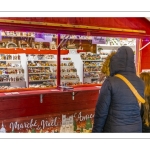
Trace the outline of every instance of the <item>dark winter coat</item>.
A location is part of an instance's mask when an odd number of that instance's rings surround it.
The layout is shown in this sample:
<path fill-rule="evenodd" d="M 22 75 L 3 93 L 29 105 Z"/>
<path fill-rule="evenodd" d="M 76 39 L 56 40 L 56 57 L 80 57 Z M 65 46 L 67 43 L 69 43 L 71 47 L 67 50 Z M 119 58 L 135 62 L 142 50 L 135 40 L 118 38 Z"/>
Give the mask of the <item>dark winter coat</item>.
<path fill-rule="evenodd" d="M 94 123 L 92 132 L 114 132 L 112 133 L 119 132 L 127 133 L 134 132 L 142 132 L 142 122 L 140 114 L 140 108 L 136 98 L 133 94 L 132 92 L 126 84 L 126 83 L 119 78 L 114 76 L 116 74 L 120 74 L 126 77 L 133 85 L 137 90 L 142 97 L 144 97 L 144 84 L 142 80 L 136 75 L 134 60 L 134 55 L 133 51 L 130 47 L 124 46 L 123 46 L 118 49 L 117 53 L 113 56 L 112 57 L 110 61 L 110 77 L 107 78 L 104 82 L 100 91 L 100 95 L 99 95 L 95 110 Z"/>

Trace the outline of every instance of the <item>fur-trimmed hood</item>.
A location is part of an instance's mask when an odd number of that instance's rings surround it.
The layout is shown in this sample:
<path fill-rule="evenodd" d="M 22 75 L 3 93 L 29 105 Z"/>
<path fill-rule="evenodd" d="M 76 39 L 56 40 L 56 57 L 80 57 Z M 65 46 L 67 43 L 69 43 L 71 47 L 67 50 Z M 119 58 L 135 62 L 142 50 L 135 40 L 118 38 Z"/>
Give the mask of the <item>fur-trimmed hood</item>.
<path fill-rule="evenodd" d="M 110 76 L 110 60 L 114 54 L 116 54 L 115 50 L 114 52 L 113 50 L 106 58 L 104 62 L 103 63 L 101 70 L 101 72 L 107 76 Z"/>
<path fill-rule="evenodd" d="M 107 76 L 113 76 L 118 73 L 125 72 L 129 72 L 136 73 L 134 59 L 134 53 L 132 49 L 130 47 L 126 46 L 122 46 L 116 51 L 118 52 L 113 52 L 109 55 L 108 56 L 105 61 L 102 67 L 102 72 Z"/>

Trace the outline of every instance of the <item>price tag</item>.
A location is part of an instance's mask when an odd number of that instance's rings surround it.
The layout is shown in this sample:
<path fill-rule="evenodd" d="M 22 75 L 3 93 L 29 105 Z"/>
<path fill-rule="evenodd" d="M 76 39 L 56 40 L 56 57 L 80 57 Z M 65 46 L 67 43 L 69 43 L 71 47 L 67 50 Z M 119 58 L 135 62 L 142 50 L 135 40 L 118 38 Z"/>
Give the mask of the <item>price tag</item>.
<path fill-rule="evenodd" d="M 77 49 L 69 49 L 69 54 L 77 54 Z"/>
<path fill-rule="evenodd" d="M 106 37 L 103 37 L 96 36 L 92 37 L 92 44 L 106 44 Z"/>
<path fill-rule="evenodd" d="M 19 92 L 10 92 L 13 94 L 19 94 Z"/>
<path fill-rule="evenodd" d="M 44 33 L 35 33 L 35 42 L 52 42 L 52 35 Z"/>
<path fill-rule="evenodd" d="M 6 95 L 12 95 L 12 93 L 3 93 Z"/>

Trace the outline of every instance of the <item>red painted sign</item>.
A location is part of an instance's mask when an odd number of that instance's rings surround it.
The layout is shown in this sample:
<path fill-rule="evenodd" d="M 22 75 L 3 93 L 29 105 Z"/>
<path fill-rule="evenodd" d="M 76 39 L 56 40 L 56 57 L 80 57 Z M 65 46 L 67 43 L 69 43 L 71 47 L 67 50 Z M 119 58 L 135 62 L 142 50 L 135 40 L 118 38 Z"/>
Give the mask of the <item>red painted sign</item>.
<path fill-rule="evenodd" d="M 76 132 L 81 133 L 89 133 L 93 130 L 92 129 L 94 114 L 94 109 L 88 109 L 90 110 L 85 110 L 73 112 L 69 112 L 61 114 L 55 114 L 51 115 L 51 114 L 36 116 L 25 117 L 21 118 L 17 118 L 4 120 L 0 120 L 0 122 L 2 125 L 0 128 L 0 132 L 4 132 L 11 133 L 9 132 L 22 133 L 72 133 Z"/>

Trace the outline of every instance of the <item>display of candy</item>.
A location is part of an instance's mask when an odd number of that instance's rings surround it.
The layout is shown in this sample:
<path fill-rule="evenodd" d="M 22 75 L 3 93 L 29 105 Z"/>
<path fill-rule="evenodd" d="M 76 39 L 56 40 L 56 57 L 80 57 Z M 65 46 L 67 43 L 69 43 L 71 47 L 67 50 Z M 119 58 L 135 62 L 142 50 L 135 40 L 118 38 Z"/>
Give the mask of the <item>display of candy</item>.
<path fill-rule="evenodd" d="M 0 54 L 0 60 L 20 60 L 20 55 L 18 54 L 12 54 L 14 55 L 10 54 L 12 55 L 8 54 Z"/>
<path fill-rule="evenodd" d="M 50 73 L 51 72 L 50 68 L 49 68 L 45 67 L 47 68 L 43 67 L 39 67 L 41 68 L 37 67 L 37 68 L 28 67 L 28 72 L 29 74 L 34 73 Z"/>
<path fill-rule="evenodd" d="M 65 60 L 71 60 L 71 58 L 69 57 L 65 57 L 61 59 Z"/>
<path fill-rule="evenodd" d="M 80 56 L 82 60 L 100 60 L 100 58 L 101 58 L 99 54 L 91 53 L 81 53 Z"/>
<path fill-rule="evenodd" d="M 0 69 L 0 74 L 5 75 L 6 75 L 9 74 L 7 75 L 12 74 L 23 74 L 24 73 L 24 69 L 23 68 L 19 69 L 15 69 L 8 68 L 4 69 Z"/>
<path fill-rule="evenodd" d="M 49 75 L 41 75 L 43 74 L 39 75 L 35 74 L 36 75 L 29 75 L 29 81 L 38 81 L 51 79 L 49 77 Z"/>

